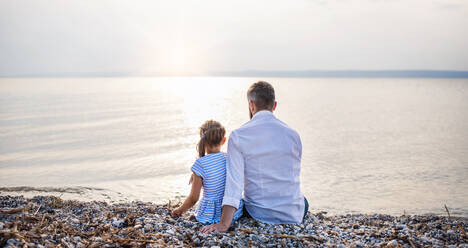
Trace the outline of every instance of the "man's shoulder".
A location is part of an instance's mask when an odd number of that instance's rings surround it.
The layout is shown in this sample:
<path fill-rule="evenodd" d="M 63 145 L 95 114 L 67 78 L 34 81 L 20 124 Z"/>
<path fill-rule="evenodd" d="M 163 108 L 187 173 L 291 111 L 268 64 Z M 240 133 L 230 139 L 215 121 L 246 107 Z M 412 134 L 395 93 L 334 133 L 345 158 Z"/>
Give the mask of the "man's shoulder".
<path fill-rule="evenodd" d="M 251 120 L 245 123 L 240 127 L 232 131 L 231 134 L 232 137 L 240 136 L 244 133 L 252 134 L 251 133 L 251 131 L 260 128 L 267 126 L 274 126 L 275 129 L 283 130 L 285 132 L 295 136 L 299 138 L 299 135 L 297 131 L 292 128 L 287 124 L 279 119 L 275 117 L 272 118 L 267 120 L 257 121 L 255 121 Z"/>
<path fill-rule="evenodd" d="M 273 118 L 272 122 L 279 128 L 283 129 L 289 132 L 296 134 L 298 134 L 297 131 L 292 128 L 286 123 L 276 117 L 274 118 Z"/>
<path fill-rule="evenodd" d="M 237 134 L 241 133 L 250 129 L 254 126 L 255 126 L 255 123 L 251 120 L 249 120 L 249 121 L 243 124 L 238 128 L 232 131 L 230 135 Z"/>
<path fill-rule="evenodd" d="M 236 144 L 238 144 L 240 141 L 240 137 L 248 135 L 246 136 L 248 136 L 252 134 L 251 130 L 252 126 L 250 121 L 245 123 L 242 126 L 232 131 L 229 136 L 229 143 Z"/>
<path fill-rule="evenodd" d="M 278 121 L 279 125 L 283 126 L 282 127 L 290 132 L 295 134 L 298 135 L 298 132 L 294 129 L 289 126 L 289 125 L 282 121 L 278 119 L 275 119 Z"/>

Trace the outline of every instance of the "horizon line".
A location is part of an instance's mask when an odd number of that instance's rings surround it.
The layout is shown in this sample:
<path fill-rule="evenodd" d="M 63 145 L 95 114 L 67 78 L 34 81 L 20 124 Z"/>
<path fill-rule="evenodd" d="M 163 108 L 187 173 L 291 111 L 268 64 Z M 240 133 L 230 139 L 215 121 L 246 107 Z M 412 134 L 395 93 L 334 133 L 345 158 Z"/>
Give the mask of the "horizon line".
<path fill-rule="evenodd" d="M 124 72 L 74 72 L 52 73 L 28 73 L 0 75 L 0 78 L 10 78 L 51 77 L 51 78 L 58 77 L 294 77 L 317 77 L 342 78 L 346 77 L 355 78 L 385 78 L 383 77 L 392 78 L 468 78 L 468 71 L 462 70 L 424 70 L 419 70 L 248 70 L 226 71 L 207 72 L 197 73 L 193 72 L 173 73 L 162 73 L 152 72 L 146 73 Z"/>

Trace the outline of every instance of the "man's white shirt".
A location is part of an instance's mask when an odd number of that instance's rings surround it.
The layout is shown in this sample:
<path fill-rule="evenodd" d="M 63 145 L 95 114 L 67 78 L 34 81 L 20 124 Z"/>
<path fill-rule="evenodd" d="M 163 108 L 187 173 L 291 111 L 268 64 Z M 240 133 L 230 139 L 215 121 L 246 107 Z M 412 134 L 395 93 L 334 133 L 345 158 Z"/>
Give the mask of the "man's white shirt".
<path fill-rule="evenodd" d="M 264 110 L 256 113 L 251 120 L 231 133 L 228 143 L 228 157 L 226 167 L 226 182 L 223 205 L 238 207 L 242 197 L 248 212 L 253 218 L 262 222 L 276 224 L 301 223 L 304 215 L 304 197 L 300 189 L 300 165 L 302 153 L 302 145 L 298 133 L 276 118 L 272 112 Z"/>

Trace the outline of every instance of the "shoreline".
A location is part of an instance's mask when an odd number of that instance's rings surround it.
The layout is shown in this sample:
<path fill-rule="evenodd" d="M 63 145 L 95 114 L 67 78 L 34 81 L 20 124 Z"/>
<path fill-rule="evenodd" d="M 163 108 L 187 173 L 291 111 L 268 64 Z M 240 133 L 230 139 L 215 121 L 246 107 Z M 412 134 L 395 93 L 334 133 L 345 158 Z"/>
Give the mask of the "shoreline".
<path fill-rule="evenodd" d="M 30 198 L 0 194 L 0 246 L 13 247 L 29 246 L 34 247 L 98 247 L 105 246 L 110 247 L 135 246 L 158 247 L 172 246 L 181 247 L 217 246 L 224 247 L 252 246 L 261 247 L 307 247 L 311 246 L 328 247 L 420 247 L 429 246 L 468 247 L 468 237 L 465 232 L 468 228 L 467 218 L 430 215 L 410 215 L 394 216 L 382 214 L 352 214 L 327 216 L 326 212 L 308 213 L 304 223 L 297 225 L 288 224 L 282 225 L 265 224 L 252 219 L 242 218 L 233 224 L 228 233 L 202 234 L 198 232 L 202 225 L 196 221 L 192 209 L 179 218 L 170 217 L 170 211 L 176 204 L 170 202 L 166 204 L 156 204 L 138 201 L 111 204 L 103 201 L 92 201 L 64 200 L 55 196 L 37 196 Z"/>

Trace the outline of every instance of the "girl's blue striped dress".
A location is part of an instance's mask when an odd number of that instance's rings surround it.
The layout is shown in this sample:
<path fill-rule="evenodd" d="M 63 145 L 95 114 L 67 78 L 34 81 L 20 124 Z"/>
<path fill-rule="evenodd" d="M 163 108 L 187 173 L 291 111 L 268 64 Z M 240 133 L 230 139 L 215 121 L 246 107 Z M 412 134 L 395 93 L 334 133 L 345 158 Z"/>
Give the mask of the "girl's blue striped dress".
<path fill-rule="evenodd" d="M 220 152 L 208 154 L 196 160 L 191 169 L 194 173 L 203 179 L 203 196 L 196 211 L 196 219 L 203 224 L 210 224 L 219 223 L 222 211 L 222 203 L 225 189 L 226 169 L 226 162 L 227 154 L 225 153 Z M 233 221 L 235 221 L 242 216 L 243 201 L 241 203 L 234 215 Z"/>

